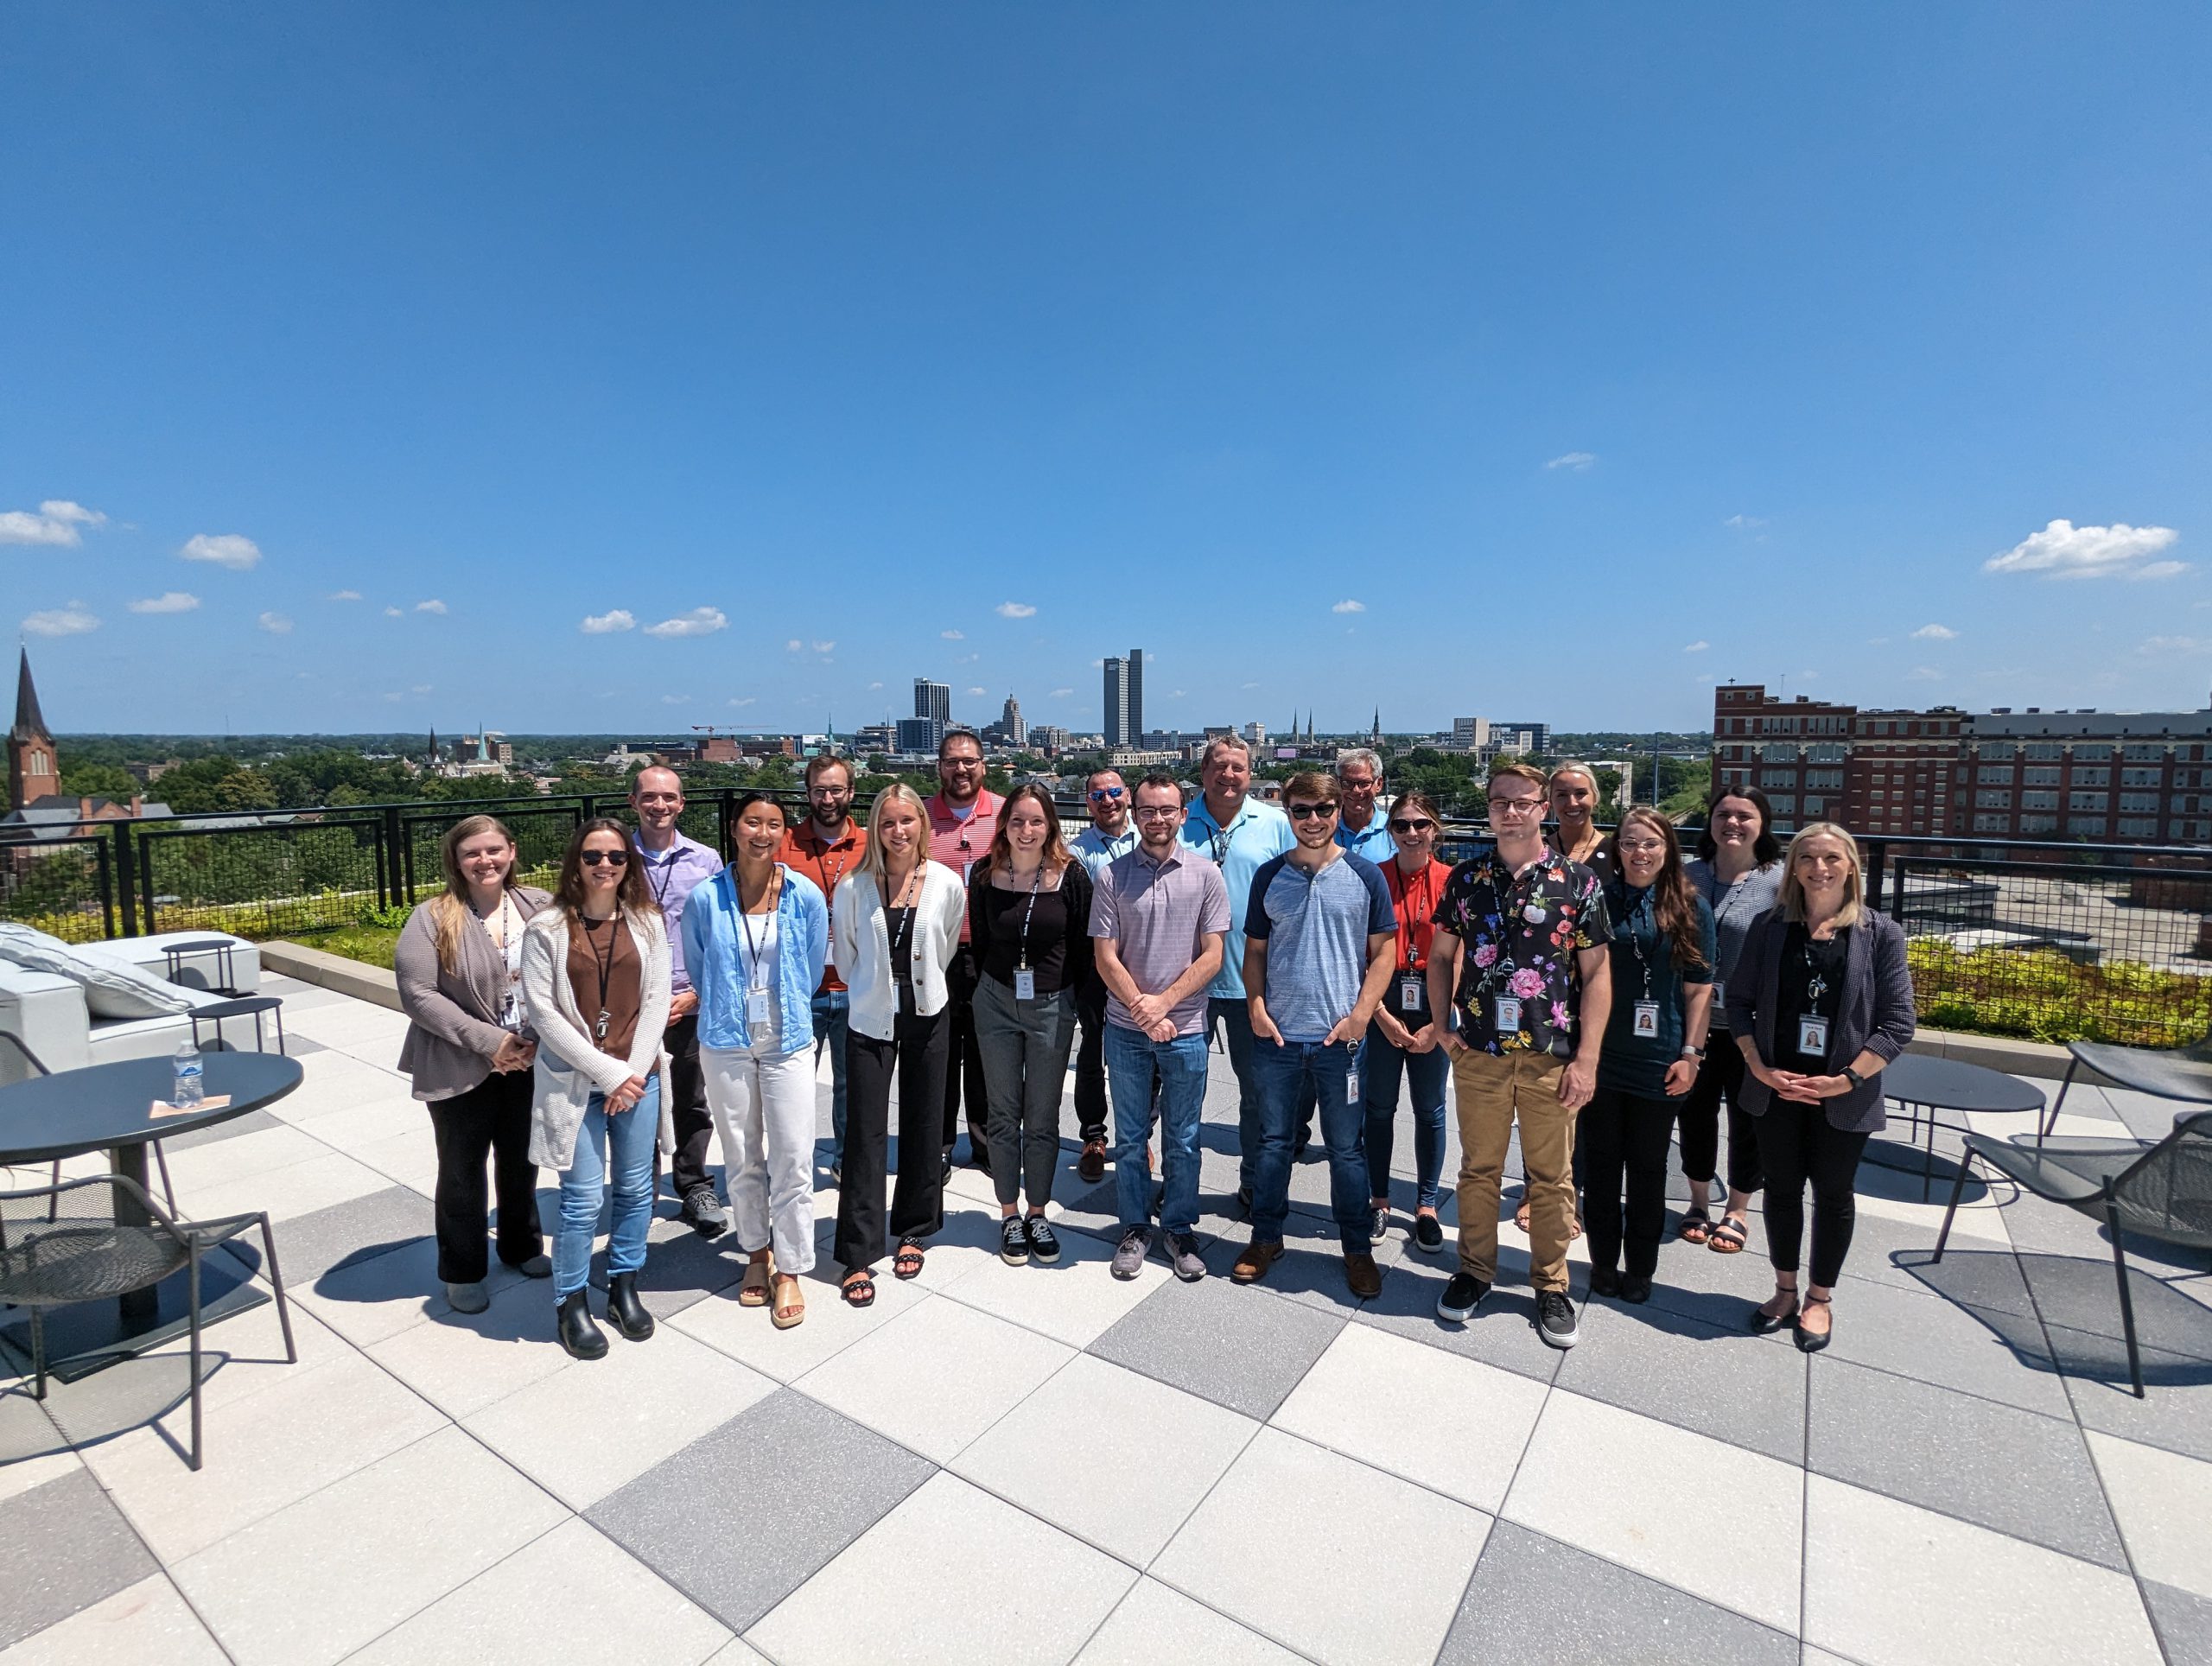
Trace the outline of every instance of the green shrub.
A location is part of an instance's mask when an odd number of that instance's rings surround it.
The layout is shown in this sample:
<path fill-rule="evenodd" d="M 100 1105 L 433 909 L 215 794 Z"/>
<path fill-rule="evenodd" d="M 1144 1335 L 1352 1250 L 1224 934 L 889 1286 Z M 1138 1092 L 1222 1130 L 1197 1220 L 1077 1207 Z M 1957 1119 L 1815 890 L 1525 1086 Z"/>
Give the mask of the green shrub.
<path fill-rule="evenodd" d="M 1907 950 L 1921 1021 L 1936 1028 L 2024 1037 L 2053 1044 L 2085 1039 L 2155 1048 L 2186 1045 L 2212 1033 L 2212 978 L 2123 960 L 2083 966 L 2055 951 L 1989 948 L 1964 952 L 1940 940 L 1925 938 L 1911 941 Z"/>

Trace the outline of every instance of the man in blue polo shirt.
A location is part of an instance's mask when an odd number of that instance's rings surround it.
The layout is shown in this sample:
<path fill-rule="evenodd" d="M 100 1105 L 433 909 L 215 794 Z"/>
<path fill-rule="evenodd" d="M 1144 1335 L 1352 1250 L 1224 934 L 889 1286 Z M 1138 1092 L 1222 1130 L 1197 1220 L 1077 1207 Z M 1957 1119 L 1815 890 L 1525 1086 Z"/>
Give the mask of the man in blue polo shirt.
<path fill-rule="evenodd" d="M 1261 866 L 1253 878 L 1248 906 L 1245 980 L 1264 1127 L 1251 1213 L 1252 1239 L 1232 1269 L 1236 1282 L 1255 1283 L 1281 1254 L 1294 1135 L 1305 1118 L 1300 1099 L 1309 1091 L 1317 1097 L 1331 1173 L 1332 1209 L 1338 1228 L 1349 1288 L 1362 1300 L 1380 1294 L 1380 1274 L 1371 1253 L 1359 1066 L 1362 1045 L 1396 963 L 1396 920 L 1385 880 L 1376 866 L 1337 846 L 1338 783 L 1324 773 L 1297 774 L 1286 786 L 1285 799 L 1297 848 Z"/>
<path fill-rule="evenodd" d="M 1388 815 L 1377 802 L 1384 781 L 1381 757 L 1370 748 L 1360 747 L 1340 753 L 1334 769 L 1341 796 L 1335 840 L 1338 846 L 1380 867 L 1396 855 L 1395 843 L 1387 827 Z"/>

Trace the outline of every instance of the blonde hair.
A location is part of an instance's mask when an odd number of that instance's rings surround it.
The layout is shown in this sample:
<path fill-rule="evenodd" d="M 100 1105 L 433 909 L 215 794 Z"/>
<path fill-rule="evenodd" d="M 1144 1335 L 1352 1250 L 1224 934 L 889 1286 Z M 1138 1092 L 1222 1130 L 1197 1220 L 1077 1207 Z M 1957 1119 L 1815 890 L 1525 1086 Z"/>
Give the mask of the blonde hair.
<path fill-rule="evenodd" d="M 515 864 L 520 853 L 512 830 L 496 817 L 485 813 L 465 817 L 448 829 L 439 844 L 440 862 L 448 888 L 429 903 L 434 926 L 435 951 L 442 970 L 449 975 L 457 970 L 463 932 L 474 917 L 468 900 L 469 887 L 460 868 L 459 849 L 467 840 L 492 832 L 502 836 L 513 855 L 503 886 L 505 891 L 516 889 Z"/>
<path fill-rule="evenodd" d="M 1844 903 L 1834 919 L 1838 930 L 1858 924 L 1863 912 L 1864 881 L 1862 859 L 1855 837 L 1840 824 L 1824 821 L 1808 823 L 1794 834 L 1785 852 L 1779 900 L 1785 919 L 1802 924 L 1807 920 L 1803 887 L 1797 872 L 1796 859 L 1800 847 L 1815 837 L 1829 837 L 1842 844 L 1848 860 Z"/>
<path fill-rule="evenodd" d="M 928 860 L 929 817 L 925 804 L 915 790 L 903 782 L 893 782 L 881 789 L 872 804 L 868 818 L 868 836 L 861 868 L 874 881 L 885 907 L 891 904 L 881 827 L 889 807 L 901 803 L 910 807 L 921 824 L 918 855 L 923 862 Z"/>
<path fill-rule="evenodd" d="M 1580 775 L 1589 784 L 1594 798 L 1599 793 L 1601 788 L 1593 771 L 1586 764 L 1571 760 L 1560 763 L 1551 772 L 1545 783 L 1548 794 L 1551 785 L 1564 775 Z"/>

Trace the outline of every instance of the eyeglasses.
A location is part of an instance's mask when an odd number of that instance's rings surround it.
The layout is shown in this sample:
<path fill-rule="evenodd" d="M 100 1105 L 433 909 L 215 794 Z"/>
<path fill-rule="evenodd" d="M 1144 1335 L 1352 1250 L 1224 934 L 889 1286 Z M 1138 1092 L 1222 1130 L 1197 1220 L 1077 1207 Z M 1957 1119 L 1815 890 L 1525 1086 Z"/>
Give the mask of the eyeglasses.
<path fill-rule="evenodd" d="M 1125 789 L 1121 787 L 1091 790 L 1088 795 L 1090 802 L 1102 803 L 1120 800 L 1124 795 Z"/>
<path fill-rule="evenodd" d="M 1492 815 L 1541 813 L 1547 806 L 1541 798 L 1501 798 L 1493 797 L 1487 801 Z"/>
<path fill-rule="evenodd" d="M 579 859 L 585 866 L 595 868 L 604 863 L 618 868 L 626 865 L 630 855 L 626 851 L 584 850 L 579 853 Z"/>
<path fill-rule="evenodd" d="M 1425 819 L 1394 819 L 1389 823 L 1389 831 L 1400 836 L 1406 836 L 1425 831 L 1433 831 L 1436 824 L 1433 821 Z"/>
<path fill-rule="evenodd" d="M 1287 813 L 1292 819 L 1298 821 L 1317 818 L 1326 819 L 1337 814 L 1338 805 L 1332 804 L 1294 804 L 1287 806 Z"/>
<path fill-rule="evenodd" d="M 1134 808 L 1132 814 L 1139 820 L 1165 819 L 1180 817 L 1184 813 L 1181 807 L 1160 805 L 1147 806 L 1140 805 Z"/>
<path fill-rule="evenodd" d="M 1662 853 L 1666 846 L 1662 840 L 1652 839 L 1641 841 L 1630 840 L 1618 840 L 1618 848 L 1624 853 L 1636 853 L 1641 855 Z"/>

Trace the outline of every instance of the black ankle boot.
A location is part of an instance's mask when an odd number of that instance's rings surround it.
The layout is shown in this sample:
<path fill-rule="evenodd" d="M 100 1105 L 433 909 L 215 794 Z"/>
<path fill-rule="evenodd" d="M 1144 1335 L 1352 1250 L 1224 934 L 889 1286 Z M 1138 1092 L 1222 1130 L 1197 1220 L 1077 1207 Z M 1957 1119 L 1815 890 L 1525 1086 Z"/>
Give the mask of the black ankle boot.
<path fill-rule="evenodd" d="M 654 1333 L 655 1320 L 636 1295 L 636 1274 L 611 1275 L 608 1286 L 607 1308 L 609 1319 L 627 1340 L 645 1340 Z"/>
<path fill-rule="evenodd" d="M 563 1299 L 556 1310 L 559 1340 L 566 1351 L 578 1359 L 598 1359 L 607 1354 L 609 1344 L 590 1314 L 586 1291 L 578 1289 Z"/>

